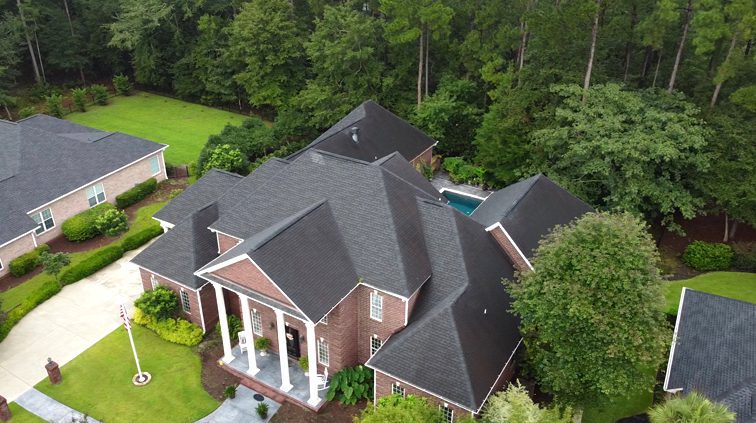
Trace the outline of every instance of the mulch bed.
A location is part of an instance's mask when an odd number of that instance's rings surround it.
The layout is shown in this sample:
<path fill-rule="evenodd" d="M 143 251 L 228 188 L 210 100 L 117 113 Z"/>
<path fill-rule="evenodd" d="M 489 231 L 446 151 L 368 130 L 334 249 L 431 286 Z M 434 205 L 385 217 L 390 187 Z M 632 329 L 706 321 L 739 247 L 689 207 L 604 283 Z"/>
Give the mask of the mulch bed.
<path fill-rule="evenodd" d="M 207 339 L 200 344 L 199 349 L 202 362 L 201 381 L 204 389 L 213 397 L 217 400 L 221 401 L 225 400 L 224 391 L 227 386 L 239 384 L 239 378 L 234 376 L 220 367 L 217 362 L 223 355 L 223 348 L 219 336 L 213 331 L 208 334 Z"/>
<path fill-rule="evenodd" d="M 352 423 L 354 416 L 359 415 L 360 411 L 366 407 L 366 402 L 362 401 L 354 405 L 342 405 L 335 401 L 327 403 L 317 414 L 311 411 L 290 403 L 284 403 L 270 421 L 272 423 L 328 423 L 332 422 L 343 423 Z"/>

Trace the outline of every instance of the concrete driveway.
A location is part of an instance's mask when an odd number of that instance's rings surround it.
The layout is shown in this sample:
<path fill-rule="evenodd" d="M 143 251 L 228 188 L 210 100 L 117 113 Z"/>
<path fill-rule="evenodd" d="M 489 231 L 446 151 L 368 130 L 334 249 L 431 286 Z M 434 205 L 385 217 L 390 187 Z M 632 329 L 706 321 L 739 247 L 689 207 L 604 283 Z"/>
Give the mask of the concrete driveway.
<path fill-rule="evenodd" d="M 104 337 L 121 324 L 118 308 L 120 303 L 125 302 L 129 310 L 133 310 L 133 300 L 141 294 L 142 288 L 137 267 L 129 262 L 142 248 L 126 253 L 124 257 L 93 275 L 66 287 L 59 293 L 36 308 L 21 320 L 12 330 L 7 338 L 0 343 L 0 395 L 12 401 L 47 376 L 44 366 L 49 356 L 62 366 Z"/>

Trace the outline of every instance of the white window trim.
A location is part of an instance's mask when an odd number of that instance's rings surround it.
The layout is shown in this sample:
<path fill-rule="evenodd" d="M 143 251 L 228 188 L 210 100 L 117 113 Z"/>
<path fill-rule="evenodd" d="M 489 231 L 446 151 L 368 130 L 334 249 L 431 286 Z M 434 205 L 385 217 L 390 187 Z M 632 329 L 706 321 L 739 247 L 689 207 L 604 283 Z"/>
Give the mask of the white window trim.
<path fill-rule="evenodd" d="M 152 172 L 152 176 L 155 176 L 161 173 L 160 156 L 161 155 L 157 154 L 151 157 L 150 156 L 149 163 L 151 173 L 152 171 L 152 166 L 153 160 L 155 160 L 157 164 L 157 171 L 153 173 Z"/>
<path fill-rule="evenodd" d="M 320 323 L 324 325 L 328 325 L 328 316 L 326 315 L 321 319 Z"/>
<path fill-rule="evenodd" d="M 369 342 L 370 348 L 370 357 L 371 357 L 381 348 L 383 344 L 383 340 L 382 340 L 375 334 L 370 337 L 370 344 Z M 376 340 L 381 343 L 380 344 L 377 349 L 376 347 L 374 352 L 373 348 L 373 341 Z"/>
<path fill-rule="evenodd" d="M 392 395 L 395 394 L 399 394 L 403 397 L 406 397 L 406 388 L 402 387 L 400 383 L 395 381 L 391 385 L 391 389 Z"/>
<path fill-rule="evenodd" d="M 104 185 L 101 181 L 90 186 L 85 189 L 85 195 L 87 195 L 87 202 L 89 203 L 90 198 L 88 192 L 87 192 L 90 188 L 93 189 L 94 196 L 95 200 L 95 204 L 88 207 L 92 208 L 95 207 L 106 202 L 107 202 L 107 195 L 104 188 Z M 98 196 L 96 186 L 100 186 L 102 188 L 103 200 L 99 201 L 97 197 Z"/>
<path fill-rule="evenodd" d="M 316 350 L 317 352 L 317 359 L 318 363 L 323 365 L 327 367 L 329 366 L 330 358 L 329 344 L 322 337 L 317 340 Z M 323 350 L 325 353 L 325 360 L 323 360 Z"/>
<path fill-rule="evenodd" d="M 375 321 L 382 322 L 383 312 L 383 295 L 378 294 L 377 290 L 370 293 L 370 318 Z M 376 298 L 380 301 L 380 305 L 378 309 L 379 316 L 377 317 L 373 315 L 374 307 L 374 299 Z"/>
<path fill-rule="evenodd" d="M 443 405 L 439 404 L 439 408 L 442 414 L 442 422 L 445 423 L 450 423 L 454 421 L 454 409 L 450 408 L 448 404 L 449 403 L 444 403 Z M 446 410 L 450 412 L 449 416 L 447 419 Z"/>
<path fill-rule="evenodd" d="M 3 263 L 1 257 L 0 259 L 0 270 L 3 270 L 4 268 Z"/>
<path fill-rule="evenodd" d="M 43 231 L 38 233 L 37 233 L 35 228 L 34 232 L 37 237 L 55 228 L 56 226 L 55 218 L 51 208 L 49 207 L 44 209 L 37 211 L 39 212 L 32 213 L 30 217 L 34 220 L 33 217 L 35 216 L 39 216 L 41 222 L 37 225 L 42 225 Z M 53 222 L 51 227 L 47 228 L 44 223 L 45 220 L 42 215 L 43 212 L 49 210 L 51 218 Z"/>
<path fill-rule="evenodd" d="M 179 290 L 181 291 L 179 296 L 181 300 L 182 310 L 185 314 L 187 314 L 191 315 L 191 305 L 189 300 L 189 296 L 184 289 Z M 186 296 L 186 300 L 185 302 L 185 297 L 183 296 Z M 189 309 L 188 311 L 186 310 Z"/>
<path fill-rule="evenodd" d="M 263 335 L 262 330 L 263 327 L 261 314 L 254 308 L 251 313 L 252 332 L 256 335 L 261 336 Z"/>
<path fill-rule="evenodd" d="M 160 285 L 155 274 L 151 274 L 150 279 L 151 286 L 153 291 Z"/>

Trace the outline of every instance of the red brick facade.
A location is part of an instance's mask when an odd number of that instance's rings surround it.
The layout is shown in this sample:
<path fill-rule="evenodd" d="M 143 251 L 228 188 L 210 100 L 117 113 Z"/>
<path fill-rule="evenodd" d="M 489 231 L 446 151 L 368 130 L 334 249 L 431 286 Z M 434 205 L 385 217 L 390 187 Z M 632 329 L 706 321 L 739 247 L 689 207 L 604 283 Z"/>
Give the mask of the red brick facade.
<path fill-rule="evenodd" d="M 361 364 L 367 362 L 371 355 L 371 338 L 375 336 L 383 343 L 394 333 L 404 328 L 405 324 L 405 303 L 403 299 L 379 290 L 376 290 L 365 285 L 359 285 L 352 294 L 357 296 L 357 319 L 359 325 L 357 335 L 358 360 Z M 374 292 L 382 297 L 382 318 L 380 322 L 370 317 L 370 294 Z"/>
<path fill-rule="evenodd" d="M 215 232 L 218 240 L 219 252 L 221 255 L 235 246 L 241 241 L 233 237 L 220 233 Z"/>
<path fill-rule="evenodd" d="M 432 163 L 433 145 L 416 157 L 409 162 L 413 167 L 417 166 L 421 162 L 431 166 Z"/>
<path fill-rule="evenodd" d="M 238 284 L 287 305 L 294 307 L 279 288 L 272 283 L 268 277 L 263 274 L 257 266 L 253 264 L 249 259 L 244 260 L 234 263 L 213 272 L 211 273 L 215 275 Z"/>
<path fill-rule="evenodd" d="M 179 300 L 179 316 L 203 328 L 202 314 L 204 313 L 207 319 L 208 315 L 212 317 L 213 313 L 212 309 L 214 309 L 215 322 L 217 322 L 217 306 L 214 295 L 212 295 L 212 301 L 206 301 L 203 297 L 202 306 L 200 306 L 200 296 L 197 291 L 183 286 L 171 280 L 152 273 L 144 269 L 140 268 L 140 272 L 143 288 L 146 292 L 152 290 L 152 279 L 153 275 L 158 284 L 167 287 L 176 293 Z M 189 312 L 186 312 L 182 304 L 181 295 L 182 291 L 186 292 L 189 302 Z M 205 322 L 205 331 L 213 330 L 213 326 Z M 206 293 L 205 297 L 210 297 Z"/>
<path fill-rule="evenodd" d="M 520 253 L 517 248 L 509 239 L 503 231 L 501 227 L 497 226 L 492 229 L 489 232 L 494 238 L 517 270 L 521 272 L 528 271 L 530 270 L 530 268 L 525 260 Z"/>

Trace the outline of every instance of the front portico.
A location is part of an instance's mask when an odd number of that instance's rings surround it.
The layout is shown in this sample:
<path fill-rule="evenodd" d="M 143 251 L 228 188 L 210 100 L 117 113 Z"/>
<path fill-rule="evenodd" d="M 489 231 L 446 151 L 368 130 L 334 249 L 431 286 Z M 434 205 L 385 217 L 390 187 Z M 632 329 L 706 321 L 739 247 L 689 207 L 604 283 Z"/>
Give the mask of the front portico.
<path fill-rule="evenodd" d="M 302 316 L 297 316 L 284 305 L 276 307 L 274 303 L 256 295 L 252 291 L 245 294 L 231 288 L 216 277 L 212 284 L 215 291 L 224 353 L 221 361 L 229 371 L 254 383 L 263 385 L 309 408 L 317 411 L 324 403 L 325 390 L 318 390 L 315 324 Z M 254 332 L 250 303 L 258 309 L 272 310 L 276 323 L 270 322 L 269 329 L 275 328 L 275 345 L 277 345 L 277 353 L 269 352 L 264 356 L 257 355 L 254 346 L 255 340 L 261 336 Z M 240 299 L 243 328 L 248 344 L 247 351 L 241 351 L 240 345 L 232 345 L 227 319 L 227 313 L 224 291 L 234 294 Z M 306 355 L 309 365 L 308 376 L 304 375 L 297 362 L 290 359 L 287 347 L 287 336 L 292 336 L 287 330 L 287 325 L 295 323 L 305 325 L 307 351 Z"/>

